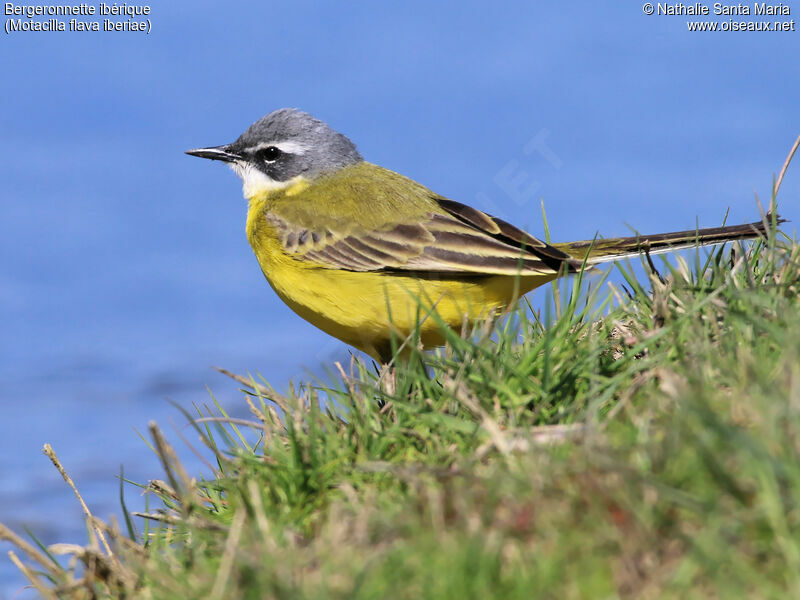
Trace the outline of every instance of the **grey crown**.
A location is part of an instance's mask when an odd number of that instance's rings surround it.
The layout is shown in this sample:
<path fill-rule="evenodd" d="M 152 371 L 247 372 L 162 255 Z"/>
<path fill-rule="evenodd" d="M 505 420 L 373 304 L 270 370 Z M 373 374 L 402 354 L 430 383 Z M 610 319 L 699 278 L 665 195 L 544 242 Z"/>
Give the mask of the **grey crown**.
<path fill-rule="evenodd" d="M 309 114 L 294 108 L 284 108 L 276 110 L 255 122 L 234 142 L 227 147 L 228 152 L 237 154 L 249 163 L 276 181 L 286 181 L 299 175 L 311 178 L 357 163 L 363 160 L 354 143 L 342 134 L 337 132 L 325 123 Z M 275 160 L 267 160 L 265 156 L 266 144 L 291 141 L 306 147 L 303 152 L 282 152 Z"/>

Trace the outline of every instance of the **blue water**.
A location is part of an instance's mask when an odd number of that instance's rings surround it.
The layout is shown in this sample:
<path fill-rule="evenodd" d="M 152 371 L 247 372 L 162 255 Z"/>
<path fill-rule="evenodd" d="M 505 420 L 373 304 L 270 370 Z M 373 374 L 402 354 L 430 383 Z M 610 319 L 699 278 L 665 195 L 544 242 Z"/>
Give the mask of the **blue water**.
<path fill-rule="evenodd" d="M 224 9 L 217 2 L 176 1 L 152 6 L 153 34 L 14 33 L 0 41 L 0 407 L 0 520 L 20 533 L 27 526 L 46 543 L 85 541 L 79 505 L 40 449 L 51 442 L 96 515 L 119 514 L 116 477 L 122 464 L 129 478 L 140 481 L 162 476 L 155 458 L 137 436 L 154 419 L 178 442 L 173 427 L 190 434 L 170 400 L 184 407 L 209 401 L 207 386 L 232 414 L 247 414 L 236 384 L 210 369 L 211 365 L 261 374 L 278 386 L 322 372 L 322 365 L 348 358 L 348 349 L 295 317 L 265 284 L 244 237 L 244 205 L 236 178 L 220 165 L 183 155 L 186 148 L 230 142 L 253 120 L 282 105 L 308 109 L 353 138 L 367 159 L 404 173 L 457 200 L 478 206 L 541 235 L 540 198 L 545 200 L 554 240 L 629 233 L 626 222 L 644 232 L 718 224 L 729 206 L 731 223 L 757 217 L 753 191 L 766 203 L 771 179 L 800 129 L 798 33 L 689 34 L 680 17 L 645 17 L 637 4 L 580 2 L 565 7 L 512 4 L 499 11 L 477 1 L 451 5 L 414 2 L 392 7 L 246 2 Z M 782 214 L 796 222 L 800 182 L 796 167 L 784 182 Z M 14 596 L 24 580 L 0 557 L 0 598 Z M 129 505 L 141 502 L 135 489 L 128 490 Z M 202 469 L 189 452 L 182 452 L 193 469 Z"/>

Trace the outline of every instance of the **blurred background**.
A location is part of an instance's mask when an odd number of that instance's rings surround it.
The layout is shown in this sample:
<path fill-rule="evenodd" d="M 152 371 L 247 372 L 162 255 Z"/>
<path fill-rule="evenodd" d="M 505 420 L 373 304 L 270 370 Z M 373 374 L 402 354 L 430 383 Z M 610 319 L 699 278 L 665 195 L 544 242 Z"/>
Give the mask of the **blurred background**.
<path fill-rule="evenodd" d="M 540 202 L 544 200 L 554 241 L 620 235 L 719 225 L 728 209 L 730 223 L 757 219 L 756 193 L 766 206 L 772 181 L 800 129 L 800 34 L 793 32 L 689 33 L 685 17 L 645 15 L 641 3 L 504 3 L 502 11 L 483 2 L 386 4 L 240 1 L 235 3 L 172 0 L 151 5 L 152 32 L 12 32 L 1 40 L 0 156 L 0 520 L 22 534 L 27 527 L 46 543 L 86 540 L 79 506 L 40 448 L 50 442 L 98 517 L 119 514 L 118 472 L 140 482 L 162 475 L 156 459 L 137 435 L 154 419 L 175 439 L 174 429 L 191 436 L 173 402 L 190 410 L 215 398 L 234 414 L 246 411 L 236 384 L 209 368 L 216 364 L 241 373 L 260 373 L 277 388 L 324 374 L 324 366 L 349 359 L 348 348 L 295 316 L 266 285 L 244 235 L 245 206 L 238 179 L 223 166 L 183 155 L 187 148 L 231 142 L 253 121 L 276 108 L 290 106 L 311 112 L 354 140 L 366 159 L 414 178 L 443 195 L 473 205 L 542 235 Z M 5 555 L 9 547 L 0 542 L 0 597 L 31 597 Z M 781 214 L 797 223 L 800 167 L 796 164 L 783 183 Z M 137 489 L 128 487 L 128 507 L 142 508 Z"/>

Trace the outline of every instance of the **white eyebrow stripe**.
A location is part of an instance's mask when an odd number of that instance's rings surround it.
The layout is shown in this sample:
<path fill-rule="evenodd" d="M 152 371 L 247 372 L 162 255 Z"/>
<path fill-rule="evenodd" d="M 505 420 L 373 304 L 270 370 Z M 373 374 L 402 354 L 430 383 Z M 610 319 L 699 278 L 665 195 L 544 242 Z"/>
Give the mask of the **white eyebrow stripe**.
<path fill-rule="evenodd" d="M 249 148 L 248 151 L 255 152 L 268 147 L 273 146 L 279 148 L 282 152 L 287 153 L 300 155 L 304 154 L 311 148 L 307 145 L 296 141 L 288 140 L 283 141 L 263 142 Z"/>

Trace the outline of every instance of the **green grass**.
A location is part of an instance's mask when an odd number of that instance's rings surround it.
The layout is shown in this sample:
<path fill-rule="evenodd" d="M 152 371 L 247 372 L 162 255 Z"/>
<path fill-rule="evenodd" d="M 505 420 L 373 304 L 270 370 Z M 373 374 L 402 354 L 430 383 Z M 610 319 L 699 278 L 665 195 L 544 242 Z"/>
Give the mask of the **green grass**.
<path fill-rule="evenodd" d="M 612 598 L 781 598 L 800 597 L 800 246 L 778 232 L 771 240 L 697 253 L 662 264 L 660 275 L 638 276 L 624 264 L 625 289 L 576 278 L 562 281 L 546 315 L 535 314 L 524 303 L 511 315 L 484 324 L 469 336 L 449 331 L 447 348 L 397 367 L 394 385 L 381 381 L 372 364 L 357 362 L 332 369 L 328 381 L 307 383 L 284 397 L 253 380 L 244 392 L 253 414 L 252 423 L 228 419 L 219 407 L 193 415 L 197 433 L 215 460 L 203 475 L 186 473 L 156 425 L 151 426 L 152 446 L 164 463 L 163 481 L 150 483 L 150 520 L 123 514 L 122 525 L 90 520 L 94 539 L 84 548 L 54 548 L 79 558 L 79 568 L 60 565 L 18 538 L 24 565 L 44 596 L 64 598 Z M 115 554 L 109 556 L 97 532 L 102 532 Z"/>

